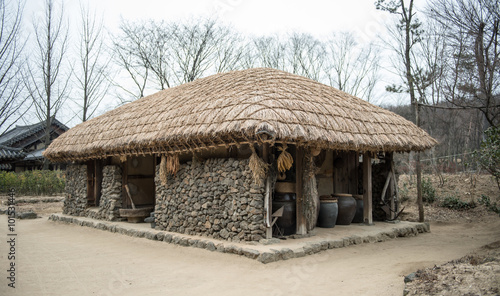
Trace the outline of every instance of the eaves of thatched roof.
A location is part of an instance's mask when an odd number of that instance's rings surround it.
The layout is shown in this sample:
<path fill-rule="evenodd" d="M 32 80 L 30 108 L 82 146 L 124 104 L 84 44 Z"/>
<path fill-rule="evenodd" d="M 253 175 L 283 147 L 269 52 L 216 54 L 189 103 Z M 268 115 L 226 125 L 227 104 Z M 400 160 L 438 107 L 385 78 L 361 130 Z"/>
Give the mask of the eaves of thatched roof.
<path fill-rule="evenodd" d="M 46 150 L 44 155 L 53 161 L 70 161 L 113 156 L 171 153 L 202 149 L 222 145 L 237 145 L 247 142 L 285 142 L 299 145 L 340 150 L 408 152 L 425 150 L 435 145 L 436 141 L 423 130 L 398 115 L 334 88 L 297 75 L 273 69 L 258 68 L 214 75 L 156 93 L 120 107 L 76 126 L 57 138 Z"/>

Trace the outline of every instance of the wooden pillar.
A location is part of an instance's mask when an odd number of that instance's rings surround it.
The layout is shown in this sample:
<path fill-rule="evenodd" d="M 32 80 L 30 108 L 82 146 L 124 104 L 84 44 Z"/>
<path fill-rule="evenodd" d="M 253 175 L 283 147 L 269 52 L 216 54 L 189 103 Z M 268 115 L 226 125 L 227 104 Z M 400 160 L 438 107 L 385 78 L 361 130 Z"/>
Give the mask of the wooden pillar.
<path fill-rule="evenodd" d="M 393 154 L 392 152 L 388 152 L 386 156 L 386 162 L 388 162 L 388 169 L 391 176 L 389 187 L 390 205 L 391 210 L 390 213 L 390 220 L 391 220 L 395 219 L 395 215 L 398 209 L 396 208 L 395 195 L 395 189 L 397 186 L 396 181 L 395 183 L 396 177 L 394 174 L 394 169 Z"/>
<path fill-rule="evenodd" d="M 373 225 L 372 208 L 373 208 L 372 201 L 372 173 L 371 158 L 370 153 L 366 152 L 363 155 L 363 193 L 364 213 L 364 217 L 363 219 L 365 224 L 369 225 Z"/>
<path fill-rule="evenodd" d="M 265 188 L 264 207 L 266 210 L 265 215 L 266 215 L 265 219 L 266 229 L 266 239 L 271 239 L 272 237 L 272 227 L 271 223 L 272 219 L 271 220 L 272 210 L 272 198 L 271 185 L 270 187 L 271 182 L 271 178 L 269 174 L 268 175 L 265 182 Z M 263 146 L 262 157 L 263 155 L 263 160 L 265 163 L 269 163 L 270 147 L 269 143 L 264 143 Z"/>
<path fill-rule="evenodd" d="M 304 214 L 303 186 L 304 157 L 304 148 L 297 146 L 296 149 L 296 228 L 296 233 L 302 235 L 307 234 L 306 218 Z"/>

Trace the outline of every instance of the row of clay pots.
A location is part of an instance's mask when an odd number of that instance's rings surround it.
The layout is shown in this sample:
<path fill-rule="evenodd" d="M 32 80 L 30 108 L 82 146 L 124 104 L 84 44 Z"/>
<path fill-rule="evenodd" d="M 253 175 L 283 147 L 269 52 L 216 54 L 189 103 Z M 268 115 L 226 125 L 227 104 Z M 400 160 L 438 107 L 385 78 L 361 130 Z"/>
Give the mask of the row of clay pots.
<path fill-rule="evenodd" d="M 334 194 L 331 196 L 320 196 L 320 211 L 317 226 L 325 228 L 331 228 L 337 225 L 349 225 L 352 223 L 363 223 L 363 203 L 362 196 L 358 195 L 342 194 Z"/>

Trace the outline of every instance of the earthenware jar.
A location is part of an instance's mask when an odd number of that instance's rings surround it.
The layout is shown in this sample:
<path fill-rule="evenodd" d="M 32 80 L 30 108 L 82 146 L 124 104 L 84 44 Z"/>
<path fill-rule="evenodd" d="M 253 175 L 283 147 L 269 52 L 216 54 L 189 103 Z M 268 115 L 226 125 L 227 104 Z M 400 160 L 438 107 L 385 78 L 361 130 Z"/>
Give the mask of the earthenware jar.
<path fill-rule="evenodd" d="M 335 227 L 337 219 L 338 213 L 338 206 L 337 199 L 335 198 L 329 198 L 327 199 L 320 199 L 320 208 L 317 226 L 320 227 L 327 228 L 331 228 Z"/>
<path fill-rule="evenodd" d="M 338 201 L 338 215 L 336 224 L 339 225 L 350 225 L 353 219 L 356 212 L 356 201 L 352 196 L 351 194 L 335 194 L 332 196 L 337 197 Z"/>

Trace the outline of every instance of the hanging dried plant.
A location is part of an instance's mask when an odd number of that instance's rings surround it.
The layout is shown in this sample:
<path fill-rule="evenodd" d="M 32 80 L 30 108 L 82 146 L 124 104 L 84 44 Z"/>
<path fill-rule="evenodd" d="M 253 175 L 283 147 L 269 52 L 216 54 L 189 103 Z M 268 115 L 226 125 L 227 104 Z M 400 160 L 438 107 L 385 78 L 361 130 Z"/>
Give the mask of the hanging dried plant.
<path fill-rule="evenodd" d="M 166 168 L 167 172 L 173 176 L 175 176 L 177 173 L 180 167 L 180 165 L 179 158 L 177 154 L 172 154 L 174 155 L 170 155 L 167 157 Z"/>
<path fill-rule="evenodd" d="M 252 146 L 250 146 L 252 153 L 249 160 L 249 166 L 252 172 L 253 176 L 254 183 L 260 186 L 263 185 L 263 181 L 265 177 L 266 179 L 268 168 L 269 170 L 269 164 L 265 163 L 257 154 L 255 150 Z"/>
<path fill-rule="evenodd" d="M 282 151 L 278 157 L 277 162 L 279 172 L 284 172 L 288 170 L 292 167 L 293 163 L 293 158 L 290 153 L 286 151 L 288 145 L 284 144 L 282 146 L 277 148 L 279 149 L 278 150 Z"/>
<path fill-rule="evenodd" d="M 159 171 L 160 180 L 163 186 L 164 184 L 164 187 L 167 183 L 168 174 L 166 165 L 167 163 L 167 158 L 164 154 L 163 156 L 162 154 L 161 159 Z"/>
<path fill-rule="evenodd" d="M 126 155 L 120 155 L 119 158 L 121 163 L 122 163 L 126 162 L 127 158 Z"/>

